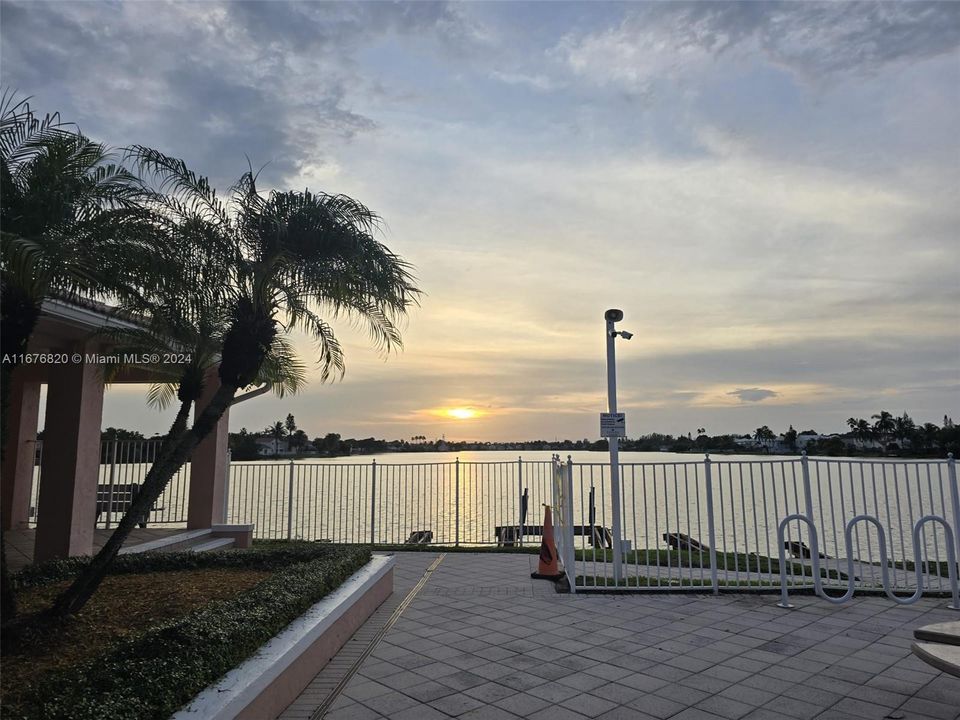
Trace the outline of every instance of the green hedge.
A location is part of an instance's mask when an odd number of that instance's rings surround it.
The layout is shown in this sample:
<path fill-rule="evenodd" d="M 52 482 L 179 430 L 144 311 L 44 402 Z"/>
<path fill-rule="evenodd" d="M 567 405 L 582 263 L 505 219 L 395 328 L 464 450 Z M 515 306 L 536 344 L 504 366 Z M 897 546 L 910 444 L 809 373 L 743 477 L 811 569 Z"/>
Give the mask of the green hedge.
<path fill-rule="evenodd" d="M 273 570 L 279 567 L 326 557 L 344 547 L 323 543 L 276 541 L 258 542 L 250 549 L 213 552 L 153 552 L 118 555 L 110 569 L 110 574 L 129 574 L 209 568 L 239 568 Z M 12 583 L 17 590 L 46 584 L 75 577 L 90 561 L 90 557 L 75 557 L 66 559 L 49 561 L 24 568 L 12 577 Z M 363 546 L 349 546 L 350 550 L 363 548 Z"/>
<path fill-rule="evenodd" d="M 370 548 L 329 546 L 310 543 L 287 543 L 237 552 L 128 555 L 118 558 L 117 572 L 127 573 L 207 567 L 262 568 L 276 570 L 269 578 L 229 600 L 215 601 L 183 617 L 151 628 L 135 639 L 124 641 L 102 656 L 64 672 L 54 673 L 25 693 L 25 701 L 18 707 L 3 707 L 3 718 L 85 720 L 165 719 L 209 685 L 254 653 L 257 649 L 370 560 Z M 51 562 L 16 577 L 21 587 L 71 576 L 84 561 Z"/>

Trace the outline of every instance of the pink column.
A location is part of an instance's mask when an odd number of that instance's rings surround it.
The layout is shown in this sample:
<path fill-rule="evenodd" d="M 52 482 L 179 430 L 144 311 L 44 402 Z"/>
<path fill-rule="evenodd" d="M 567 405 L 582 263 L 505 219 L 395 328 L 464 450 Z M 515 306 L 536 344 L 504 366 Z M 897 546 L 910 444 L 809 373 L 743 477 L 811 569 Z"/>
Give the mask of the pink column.
<path fill-rule="evenodd" d="M 46 408 L 44 443 L 35 550 L 35 561 L 79 555 L 92 555 L 100 455 L 100 436 L 104 390 L 103 376 L 99 366 L 81 362 L 63 365 L 50 375 Z"/>
<path fill-rule="evenodd" d="M 222 524 L 225 520 L 223 510 L 227 468 L 229 409 L 221 418 L 216 427 L 195 449 L 191 462 L 187 525 L 189 529 L 209 528 L 215 524 Z M 194 413 L 199 413 L 207 405 L 219 386 L 219 379 L 216 367 L 207 374 L 203 396 L 196 404 Z"/>
<path fill-rule="evenodd" d="M 35 459 L 37 427 L 39 411 L 40 381 L 24 380 L 24 372 L 16 372 L 12 383 L 7 446 L 4 447 L 2 473 L 2 530 L 27 528 Z"/>

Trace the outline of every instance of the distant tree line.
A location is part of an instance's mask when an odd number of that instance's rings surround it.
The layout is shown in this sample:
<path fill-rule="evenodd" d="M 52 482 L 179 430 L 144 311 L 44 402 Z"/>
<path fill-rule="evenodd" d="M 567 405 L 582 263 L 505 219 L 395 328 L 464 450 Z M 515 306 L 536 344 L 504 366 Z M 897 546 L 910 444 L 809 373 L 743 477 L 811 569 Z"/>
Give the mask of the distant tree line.
<path fill-rule="evenodd" d="M 881 410 L 869 420 L 851 417 L 847 420 L 848 432 L 823 435 L 812 429 L 798 431 L 791 426 L 783 433 L 777 433 L 765 424 L 749 434 L 727 434 L 709 435 L 702 426 L 685 435 L 650 433 L 634 438 L 623 438 L 620 443 L 621 451 L 738 454 L 787 454 L 805 451 L 810 455 L 827 456 L 896 456 L 943 457 L 949 452 L 960 457 L 960 428 L 946 414 L 941 425 L 929 422 L 918 424 L 905 412 L 898 417 Z M 432 440 L 423 435 L 415 435 L 409 439 L 344 438 L 337 432 L 311 438 L 298 426 L 293 415 L 289 413 L 284 421 L 278 420 L 258 433 L 244 428 L 228 437 L 233 460 L 246 461 L 268 458 L 306 456 L 335 457 L 356 454 L 376 454 L 393 452 L 522 451 L 606 451 L 609 447 L 606 439 L 512 441 L 508 442 Z M 102 439 L 136 443 L 150 440 L 138 432 L 108 427 L 102 434 Z M 137 449 L 132 449 L 129 459 L 118 457 L 118 462 L 143 462 Z M 109 462 L 109 447 L 104 445 L 102 461 Z"/>

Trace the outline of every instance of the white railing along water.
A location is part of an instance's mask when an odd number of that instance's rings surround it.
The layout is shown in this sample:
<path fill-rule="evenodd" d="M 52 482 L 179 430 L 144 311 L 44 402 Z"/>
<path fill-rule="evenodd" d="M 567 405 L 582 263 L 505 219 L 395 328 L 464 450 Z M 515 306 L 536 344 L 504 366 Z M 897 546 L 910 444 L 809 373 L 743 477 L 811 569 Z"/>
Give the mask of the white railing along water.
<path fill-rule="evenodd" d="M 559 551 L 575 588 L 582 591 L 612 583 L 612 543 L 621 542 L 625 588 L 717 590 L 724 587 L 779 588 L 782 574 L 790 587 L 814 587 L 816 575 L 824 587 L 890 589 L 951 591 L 950 562 L 960 555 L 956 530 L 960 519 L 955 460 L 753 459 L 619 463 L 622 538 L 613 539 L 609 464 L 555 459 L 551 461 L 441 462 L 402 463 L 232 462 L 229 467 L 224 509 L 227 523 L 255 523 L 255 537 L 385 545 L 428 542 L 435 545 L 512 547 L 539 544 L 544 504 L 552 505 Z M 109 528 L 116 523 L 123 506 L 109 500 L 142 483 L 159 446 L 156 441 L 112 442 L 103 443 L 99 478 L 97 526 Z M 183 527 L 186 523 L 191 468 L 187 463 L 173 479 L 145 521 L 149 525 Z M 945 522 L 924 524 L 914 540 L 916 521 L 932 514 Z M 38 459 L 32 498 L 36 508 L 41 471 Z M 848 523 L 863 515 L 877 521 L 854 523 L 846 541 Z"/>

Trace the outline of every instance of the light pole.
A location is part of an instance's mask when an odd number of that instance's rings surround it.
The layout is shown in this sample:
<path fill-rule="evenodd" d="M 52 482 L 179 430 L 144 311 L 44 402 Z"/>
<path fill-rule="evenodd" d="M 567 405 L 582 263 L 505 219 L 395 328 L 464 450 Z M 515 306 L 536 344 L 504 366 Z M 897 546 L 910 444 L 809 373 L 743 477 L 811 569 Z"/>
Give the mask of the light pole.
<path fill-rule="evenodd" d="M 619 435 L 617 430 L 611 430 L 607 437 L 610 455 L 612 515 L 613 557 L 613 572 L 615 585 L 619 585 L 622 577 L 622 535 L 619 464 L 618 455 Z M 615 350 L 615 339 L 618 335 L 628 341 L 633 335 L 626 331 L 617 331 L 614 324 L 623 319 L 623 312 L 618 309 L 610 309 L 605 312 L 606 332 L 608 403 L 608 411 L 612 416 L 618 413 L 617 404 Z"/>

